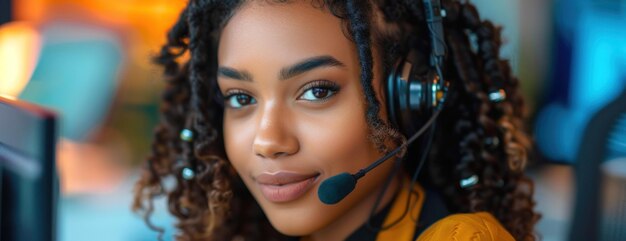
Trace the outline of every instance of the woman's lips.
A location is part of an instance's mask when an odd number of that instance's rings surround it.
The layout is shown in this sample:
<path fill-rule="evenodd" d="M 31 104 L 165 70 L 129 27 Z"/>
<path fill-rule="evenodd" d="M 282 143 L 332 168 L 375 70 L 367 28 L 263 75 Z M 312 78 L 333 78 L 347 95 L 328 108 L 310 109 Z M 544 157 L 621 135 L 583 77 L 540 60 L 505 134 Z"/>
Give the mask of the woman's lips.
<path fill-rule="evenodd" d="M 319 175 L 319 173 L 309 174 L 302 174 L 290 172 L 279 172 L 275 173 L 264 173 L 255 177 L 256 182 L 260 188 L 262 195 L 268 200 L 272 202 L 288 202 L 299 198 L 313 186 Z"/>

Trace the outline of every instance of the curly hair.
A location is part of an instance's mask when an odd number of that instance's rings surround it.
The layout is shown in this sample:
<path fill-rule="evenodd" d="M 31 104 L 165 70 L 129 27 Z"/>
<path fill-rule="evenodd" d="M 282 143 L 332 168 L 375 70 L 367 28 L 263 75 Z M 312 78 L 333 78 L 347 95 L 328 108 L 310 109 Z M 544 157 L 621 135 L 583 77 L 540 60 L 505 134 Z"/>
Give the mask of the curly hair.
<path fill-rule="evenodd" d="M 149 227 L 162 233 L 162 229 L 150 224 L 154 198 L 166 195 L 170 212 L 178 219 L 176 240 L 284 240 L 285 236 L 275 230 L 230 164 L 225 153 L 222 128 L 223 108 L 217 85 L 217 44 L 220 30 L 245 0 L 191 0 L 167 35 L 167 42 L 153 61 L 163 67 L 167 82 L 162 98 L 160 124 L 156 127 L 151 151 L 140 179 L 136 185 L 133 210 L 143 215 Z M 448 13 L 443 23 L 448 53 L 443 67 L 450 86 L 446 104 L 436 122 L 439 127 L 435 132 L 424 179 L 442 192 L 447 205 L 452 212 L 471 212 L 486 211 L 492 213 L 517 240 L 535 240 L 534 225 L 540 217 L 534 210 L 533 183 L 523 172 L 527 163 L 530 141 L 523 128 L 524 103 L 519 91 L 519 81 L 512 75 L 508 62 L 499 58 L 500 28 L 481 18 L 473 5 L 455 0 L 445 0 L 441 2 Z M 383 71 L 386 75 L 396 62 L 412 48 L 427 54 L 430 49 L 422 2 L 410 0 L 319 0 L 311 2 L 312 6 L 328 10 L 345 24 L 345 35 L 355 43 L 361 67 L 361 80 L 366 106 L 366 120 L 370 128 L 372 140 L 381 151 L 387 151 L 386 140 L 401 144 L 405 139 L 398 131 L 379 116 L 380 106 L 372 85 L 373 47 L 381 48 Z M 459 181 L 471 176 L 477 176 L 481 182 L 469 188 L 461 188 Z M 179 174 L 185 166 L 192 166 L 196 171 L 196 176 L 188 181 Z M 195 135 L 191 142 L 180 141 L 179 133 L 184 129 L 192 129 Z M 506 99 L 502 101 L 491 101 L 488 94 L 495 91 L 505 91 Z M 415 162 L 407 161 L 405 170 L 413 170 Z M 191 58 L 180 65 L 186 52 Z M 270 2 L 287 3 L 287 0 L 276 0 Z M 169 179 L 174 179 L 173 185 L 166 185 Z"/>

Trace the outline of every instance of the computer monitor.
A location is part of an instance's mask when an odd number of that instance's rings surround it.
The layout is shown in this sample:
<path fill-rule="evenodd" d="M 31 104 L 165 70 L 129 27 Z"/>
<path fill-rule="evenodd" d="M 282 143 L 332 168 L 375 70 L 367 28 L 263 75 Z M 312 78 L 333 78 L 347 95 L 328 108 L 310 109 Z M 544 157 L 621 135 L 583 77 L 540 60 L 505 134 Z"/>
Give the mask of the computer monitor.
<path fill-rule="evenodd" d="M 29 103 L 0 97 L 0 237 L 1 241 L 56 241 L 56 216 L 58 193 L 58 177 L 56 173 L 55 157 L 57 136 L 56 123 L 56 116 L 53 112 Z"/>

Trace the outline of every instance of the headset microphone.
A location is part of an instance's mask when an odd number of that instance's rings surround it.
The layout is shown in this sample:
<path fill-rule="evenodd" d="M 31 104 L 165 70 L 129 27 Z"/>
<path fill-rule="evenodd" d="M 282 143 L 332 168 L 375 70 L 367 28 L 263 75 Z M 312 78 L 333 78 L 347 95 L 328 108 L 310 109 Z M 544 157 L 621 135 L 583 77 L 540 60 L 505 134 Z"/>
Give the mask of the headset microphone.
<path fill-rule="evenodd" d="M 445 11 L 441 8 L 440 0 L 423 0 L 429 33 L 431 37 L 430 68 L 424 76 L 420 68 L 424 62 L 416 51 L 412 51 L 393 68 L 388 77 L 386 88 L 387 98 L 387 110 L 391 123 L 402 131 L 404 135 L 414 134 L 403 144 L 368 166 L 353 174 L 345 172 L 329 178 L 323 181 L 318 190 L 318 198 L 325 204 L 336 204 L 353 191 L 358 180 L 366 174 L 393 156 L 413 142 L 431 126 L 441 111 L 447 92 L 447 87 L 443 80 L 441 68 L 446 50 L 443 29 L 442 19 L 445 15 Z M 417 132 L 413 131 L 421 127 Z"/>
<path fill-rule="evenodd" d="M 357 180 L 382 163 L 398 153 L 401 150 L 413 142 L 431 126 L 441 110 L 439 108 L 431 117 L 426 124 L 405 143 L 398 147 L 367 167 L 360 170 L 356 173 L 352 174 L 345 172 L 329 178 L 322 182 L 318 190 L 319 199 L 326 204 L 336 204 L 354 190 Z"/>

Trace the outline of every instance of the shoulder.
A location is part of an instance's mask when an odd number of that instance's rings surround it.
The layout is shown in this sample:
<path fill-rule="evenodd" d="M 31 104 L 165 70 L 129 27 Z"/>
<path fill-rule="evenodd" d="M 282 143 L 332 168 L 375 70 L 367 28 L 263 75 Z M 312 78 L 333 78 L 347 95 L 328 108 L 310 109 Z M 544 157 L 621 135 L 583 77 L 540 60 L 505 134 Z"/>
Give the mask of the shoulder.
<path fill-rule="evenodd" d="M 490 214 L 486 212 L 479 212 L 477 213 L 456 214 L 445 217 L 433 224 L 418 237 L 417 241 L 424 241 L 439 240 L 444 241 L 448 240 L 461 241 L 467 240 L 478 241 L 494 241 L 498 240 L 507 241 L 514 241 L 514 239 L 508 231 Z"/>

